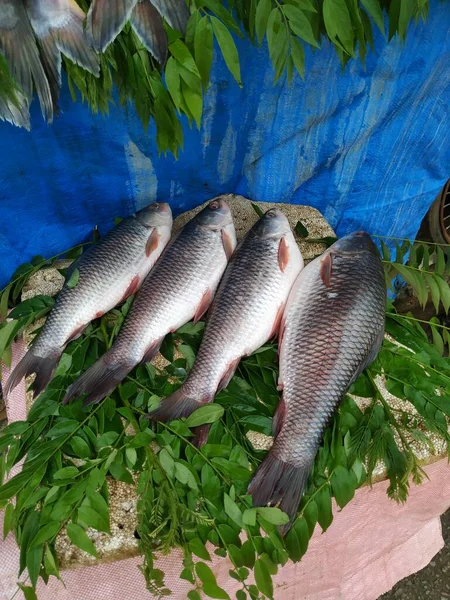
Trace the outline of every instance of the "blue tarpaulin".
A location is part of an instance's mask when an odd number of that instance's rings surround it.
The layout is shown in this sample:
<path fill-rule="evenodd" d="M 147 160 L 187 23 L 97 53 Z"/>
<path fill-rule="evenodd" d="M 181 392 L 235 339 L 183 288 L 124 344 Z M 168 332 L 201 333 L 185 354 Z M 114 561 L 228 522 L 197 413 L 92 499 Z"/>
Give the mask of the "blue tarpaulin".
<path fill-rule="evenodd" d="M 305 83 L 297 75 L 290 87 L 283 78 L 275 87 L 266 47 L 257 49 L 245 40 L 238 40 L 244 86 L 241 90 L 229 74 L 220 56 L 215 59 L 211 86 L 206 95 L 201 131 L 184 124 L 185 144 L 179 158 L 158 156 L 152 127 L 147 135 L 134 111 L 112 106 L 109 117 L 95 116 L 80 102 L 72 104 L 66 85 L 61 98 L 62 114 L 51 127 L 44 124 L 34 101 L 31 134 L 0 122 L 0 284 L 5 284 L 17 266 L 37 254 L 51 256 L 87 239 L 96 223 L 103 232 L 112 226 L 114 217 L 125 216 L 156 199 L 169 201 L 176 215 L 219 193 L 236 192 L 261 201 L 307 204 L 318 208 L 340 235 L 355 229 L 396 237 L 414 237 L 423 217 L 450 174 L 450 3 L 432 2 L 427 24 L 411 25 L 404 46 L 396 39 L 387 44 L 379 32 L 375 36 L 376 53 L 369 54 L 364 68 L 358 59 L 350 61 L 343 74 L 332 46 L 324 41 L 321 51 L 306 51 L 307 70 Z"/>

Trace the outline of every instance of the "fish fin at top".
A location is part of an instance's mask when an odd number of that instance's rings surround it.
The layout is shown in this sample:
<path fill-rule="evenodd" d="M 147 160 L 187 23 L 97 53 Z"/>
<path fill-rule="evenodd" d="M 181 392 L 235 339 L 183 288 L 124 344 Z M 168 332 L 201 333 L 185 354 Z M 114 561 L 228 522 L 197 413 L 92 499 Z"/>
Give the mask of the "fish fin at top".
<path fill-rule="evenodd" d="M 282 319 L 284 313 L 285 305 L 283 302 L 278 309 L 274 322 L 270 335 L 269 334 L 269 339 L 273 339 L 280 335 L 281 331 Z"/>
<path fill-rule="evenodd" d="M 325 257 L 321 259 L 320 275 L 323 282 L 326 287 L 330 287 L 331 281 L 332 270 L 332 266 L 333 260 L 331 251 Z"/>
<path fill-rule="evenodd" d="M 287 266 L 289 261 L 290 252 L 288 242 L 287 244 L 286 236 L 283 236 L 280 241 L 278 249 L 278 262 L 281 272 L 285 272 Z"/>
<path fill-rule="evenodd" d="M 123 302 L 130 296 L 135 294 L 139 287 L 140 283 L 140 277 L 139 275 L 135 275 L 130 283 L 127 288 L 121 300 L 121 302 Z"/>
<path fill-rule="evenodd" d="M 142 360 L 142 364 L 151 362 L 159 350 L 160 347 L 164 338 L 164 336 L 160 338 L 151 343 L 146 351 Z"/>

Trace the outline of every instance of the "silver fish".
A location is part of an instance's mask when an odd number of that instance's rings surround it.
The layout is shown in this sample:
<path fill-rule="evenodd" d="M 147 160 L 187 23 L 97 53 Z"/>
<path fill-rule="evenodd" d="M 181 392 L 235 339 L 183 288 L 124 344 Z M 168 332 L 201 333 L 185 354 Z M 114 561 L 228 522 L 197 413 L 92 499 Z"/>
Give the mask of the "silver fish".
<path fill-rule="evenodd" d="M 200 406 L 213 401 L 216 394 L 227 386 L 235 371 L 241 358 L 252 353 L 278 332 L 281 318 L 290 290 L 303 265 L 303 260 L 287 219 L 281 211 L 273 208 L 265 213 L 253 227 L 236 250 L 222 280 L 211 308 L 204 336 L 195 362 L 185 382 L 175 393 L 163 400 L 160 407 L 150 415 L 151 419 L 164 421 L 187 416 Z M 203 443 L 207 435 L 208 426 L 197 432 L 197 444 Z"/>
<path fill-rule="evenodd" d="M 282 529 L 285 534 L 294 518 L 326 426 L 348 388 L 377 355 L 383 340 L 385 315 L 386 291 L 382 264 L 377 250 L 369 235 L 363 232 L 358 232 L 340 239 L 321 256 L 312 261 L 300 274 L 291 292 L 282 324 L 280 359 L 280 389 L 284 390 L 273 420 L 274 443 L 252 480 L 248 490 L 256 506 L 277 505 L 291 517 L 291 522 Z"/>
<path fill-rule="evenodd" d="M 59 294 L 40 334 L 12 373 L 5 387 L 6 395 L 17 385 L 22 378 L 32 373 L 36 373 L 34 388 L 35 397 L 46 387 L 68 342 L 77 338 L 90 321 L 101 316 L 130 295 L 135 293 L 170 239 L 172 223 L 172 215 L 169 205 L 165 203 L 155 203 L 122 221 L 109 233 L 83 255 L 75 266 L 78 270 L 79 278 L 75 287 L 69 288 L 66 284 Z"/>
<path fill-rule="evenodd" d="M 236 243 L 235 233 L 230 208 L 223 199 L 217 198 L 187 223 L 170 244 L 144 283 L 112 348 L 68 388 L 64 402 L 76 399 L 86 392 L 85 404 L 98 402 L 113 390 L 136 365 L 150 361 L 159 349 L 164 337 L 192 319 L 198 321 L 208 308 Z"/>

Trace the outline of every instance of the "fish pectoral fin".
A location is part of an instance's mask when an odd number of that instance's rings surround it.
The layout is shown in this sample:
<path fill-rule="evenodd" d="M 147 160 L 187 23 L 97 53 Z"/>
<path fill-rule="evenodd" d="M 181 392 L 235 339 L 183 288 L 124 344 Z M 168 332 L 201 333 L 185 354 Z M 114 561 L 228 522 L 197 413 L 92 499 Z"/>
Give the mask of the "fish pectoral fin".
<path fill-rule="evenodd" d="M 85 324 L 78 326 L 70 335 L 66 343 L 68 343 L 75 340 L 79 338 L 84 330 L 87 326 L 88 325 Z"/>
<path fill-rule="evenodd" d="M 135 294 L 139 287 L 140 283 L 140 277 L 139 275 L 135 275 L 130 283 L 127 288 L 120 302 L 124 302 L 128 297 Z"/>
<path fill-rule="evenodd" d="M 285 236 L 283 236 L 280 241 L 278 249 L 278 262 L 281 272 L 285 271 L 289 261 L 290 253 L 289 246 Z"/>
<path fill-rule="evenodd" d="M 235 372 L 240 361 L 240 357 L 229 363 L 226 370 L 221 379 L 217 389 L 216 394 L 226 388 L 231 380 Z"/>
<path fill-rule="evenodd" d="M 227 261 L 229 261 L 234 251 L 235 247 L 235 242 L 233 238 L 229 232 L 225 229 L 221 229 L 221 235 L 223 247 L 226 255 Z"/>
<path fill-rule="evenodd" d="M 148 257 L 158 248 L 159 242 L 161 235 L 156 228 L 154 228 L 147 241 L 146 246 L 146 256 Z"/>
<path fill-rule="evenodd" d="M 333 258 L 332 257 L 332 252 L 329 252 L 325 257 L 321 259 L 320 276 L 323 282 L 326 287 L 330 287 L 332 271 Z"/>
<path fill-rule="evenodd" d="M 130 16 L 130 22 L 135 33 L 140 40 L 155 59 L 163 65 L 167 59 L 168 47 L 168 43 L 161 16 L 149 0 L 138 0 Z"/>
<path fill-rule="evenodd" d="M 213 290 L 208 289 L 203 295 L 199 305 L 195 313 L 193 320 L 195 324 L 202 318 L 207 311 L 212 301 L 214 294 Z"/>
<path fill-rule="evenodd" d="M 151 362 L 159 350 L 160 347 L 164 338 L 164 336 L 160 338 L 151 343 L 147 349 L 141 362 L 141 364 L 143 364 Z"/>
<path fill-rule="evenodd" d="M 273 436 L 276 437 L 280 432 L 284 424 L 286 416 L 286 404 L 283 398 L 281 398 L 275 412 L 274 417 L 273 415 L 272 430 Z"/>

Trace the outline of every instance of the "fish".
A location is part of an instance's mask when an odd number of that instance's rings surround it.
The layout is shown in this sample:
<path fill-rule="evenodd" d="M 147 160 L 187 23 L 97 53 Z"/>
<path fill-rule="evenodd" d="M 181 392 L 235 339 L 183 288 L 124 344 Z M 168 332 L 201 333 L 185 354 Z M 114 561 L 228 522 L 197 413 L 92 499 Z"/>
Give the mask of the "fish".
<path fill-rule="evenodd" d="M 101 316 L 125 299 L 136 292 L 169 241 L 171 233 L 172 217 L 170 206 L 166 203 L 154 203 L 122 221 L 96 244 L 83 254 L 73 268 L 78 270 L 78 281 L 74 288 L 69 286 L 67 281 L 57 298 L 54 306 L 50 312 L 41 332 L 11 374 L 5 387 L 6 396 L 14 389 L 23 377 L 36 373 L 34 385 L 34 397 L 43 391 L 51 379 L 61 355 L 69 342 L 79 337 L 90 321 Z"/>
<path fill-rule="evenodd" d="M 87 70 L 98 78 L 100 73 L 99 59 L 91 47 L 90 42 L 84 31 L 84 23 L 86 15 L 74 0 L 25 0 L 26 11 L 37 40 L 40 51 L 40 57 L 50 86 L 54 112 L 58 111 L 58 101 L 61 84 L 61 53 L 68 57 L 71 61 Z"/>
<path fill-rule="evenodd" d="M 197 322 L 207 311 L 224 271 L 236 245 L 236 237 L 230 208 L 222 196 L 210 202 L 205 208 L 189 221 L 173 239 L 145 281 L 112 347 L 76 381 L 69 387 L 63 400 L 65 404 L 85 394 L 84 405 L 98 402 L 114 390 L 135 366 L 152 360 L 167 334 L 174 331 L 192 319 Z"/>
<path fill-rule="evenodd" d="M 190 14 L 185 0 L 93 0 L 88 12 L 86 26 L 92 40 L 95 49 L 99 52 L 104 52 L 119 34 L 128 20 L 138 37 L 146 47 L 159 62 L 164 63 L 167 56 L 167 38 L 164 30 L 162 18 L 166 20 L 171 27 L 185 33 Z"/>
<path fill-rule="evenodd" d="M 34 88 L 37 93 L 43 117 L 47 123 L 51 123 L 53 119 L 53 101 L 50 86 L 40 58 L 38 46 L 22 0 L 0 0 L 0 52 L 6 60 L 10 73 L 18 85 L 26 101 L 21 101 L 22 108 L 31 104 Z M 4 111 L 9 120 L 19 123 L 23 120 L 15 111 Z"/>
<path fill-rule="evenodd" d="M 271 208 L 256 223 L 237 248 L 228 266 L 211 307 L 203 339 L 193 366 L 183 385 L 170 396 L 163 400 L 158 408 L 148 416 L 152 420 L 165 421 L 188 416 L 197 408 L 213 401 L 215 396 L 228 385 L 242 357 L 249 355 L 277 334 L 289 292 L 303 266 L 303 259 L 287 219 L 279 209 Z M 203 427 L 196 430 L 196 443 L 201 446 L 206 440 L 209 427 Z"/>
<path fill-rule="evenodd" d="M 283 393 L 273 419 L 274 443 L 250 482 L 247 492 L 253 496 L 253 506 L 276 505 L 291 517 L 288 523 L 280 529 L 284 535 L 292 525 L 327 424 L 350 386 L 362 372 L 376 357 L 383 341 L 385 322 L 386 289 L 382 263 L 377 248 L 366 232 L 356 232 L 338 240 L 325 253 L 308 264 L 300 274 L 293 287 L 282 319 L 281 332 L 279 388 Z"/>

